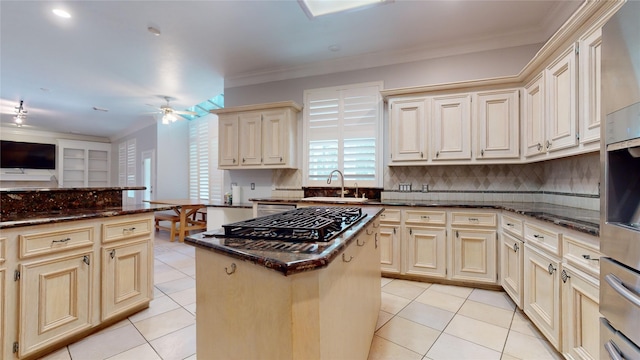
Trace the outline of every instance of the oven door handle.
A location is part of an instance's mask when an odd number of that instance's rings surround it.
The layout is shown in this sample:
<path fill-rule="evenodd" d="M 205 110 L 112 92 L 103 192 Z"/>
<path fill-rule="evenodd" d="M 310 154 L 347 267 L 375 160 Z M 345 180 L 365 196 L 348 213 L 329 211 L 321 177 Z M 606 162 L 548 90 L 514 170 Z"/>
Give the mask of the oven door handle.
<path fill-rule="evenodd" d="M 616 360 L 624 360 L 623 356 L 622 355 L 613 342 L 614 341 L 608 340 L 604 345 L 604 347 L 611 359 Z"/>
<path fill-rule="evenodd" d="M 640 298 L 631 291 L 624 286 L 621 280 L 619 280 L 614 274 L 609 274 L 604 277 L 606 282 L 619 294 L 627 300 L 636 306 L 640 308 Z"/>

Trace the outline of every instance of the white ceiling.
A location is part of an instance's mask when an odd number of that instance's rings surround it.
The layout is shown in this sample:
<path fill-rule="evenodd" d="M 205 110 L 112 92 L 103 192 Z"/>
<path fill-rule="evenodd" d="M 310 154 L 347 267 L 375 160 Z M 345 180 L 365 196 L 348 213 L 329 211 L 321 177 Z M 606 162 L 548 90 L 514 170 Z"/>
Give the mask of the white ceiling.
<path fill-rule="evenodd" d="M 173 96 L 172 108 L 183 109 L 224 92 L 222 88 L 276 80 L 413 61 L 455 54 L 545 42 L 581 4 L 579 0 L 495 1 L 473 0 L 397 0 L 389 4 L 310 20 L 295 0 L 223 1 L 1 1 L 0 5 L 0 119 L 3 126 L 13 126 L 14 107 L 22 100 L 28 113 L 24 128 L 115 138 L 127 130 L 155 120 L 147 103 L 159 106 L 164 103 L 162 96 Z M 61 19 L 51 12 L 54 7 L 64 8 L 72 14 L 72 19 Z M 163 33 L 157 37 L 146 30 L 151 25 Z M 92 107 L 107 108 L 109 112 L 95 111 Z M 339 51 L 328 50 L 331 45 L 338 45 Z"/>

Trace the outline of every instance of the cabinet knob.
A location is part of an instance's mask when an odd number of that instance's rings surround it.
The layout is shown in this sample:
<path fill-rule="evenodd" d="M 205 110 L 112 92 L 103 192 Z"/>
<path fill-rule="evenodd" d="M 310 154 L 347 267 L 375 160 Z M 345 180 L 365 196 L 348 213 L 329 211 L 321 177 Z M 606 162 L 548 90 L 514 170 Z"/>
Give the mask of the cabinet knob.
<path fill-rule="evenodd" d="M 482 157 L 483 155 L 484 157 L 484 149 L 483 149 L 480 151 Z"/>
<path fill-rule="evenodd" d="M 540 152 L 542 150 L 542 146 L 539 142 L 537 145 L 537 150 Z"/>
<path fill-rule="evenodd" d="M 235 165 L 236 162 L 236 160 L 234 157 L 232 161 Z"/>
<path fill-rule="evenodd" d="M 424 156 L 423 157 L 423 152 L 420 152 L 420 157 L 423 158 Z"/>
<path fill-rule="evenodd" d="M 110 252 L 110 258 L 113 259 L 114 259 L 115 255 L 115 249 L 112 249 Z"/>
<path fill-rule="evenodd" d="M 86 256 L 83 256 L 83 261 L 86 265 L 90 265 L 90 259 L 88 255 L 84 255 Z"/>
<path fill-rule="evenodd" d="M 561 278 L 564 284 L 565 283 L 566 283 L 569 278 L 571 278 L 571 276 L 569 276 L 567 272 L 563 269 L 561 273 Z"/>
<path fill-rule="evenodd" d="M 244 157 L 242 160 L 242 163 L 245 163 L 246 161 L 246 160 Z"/>
<path fill-rule="evenodd" d="M 549 140 L 547 140 L 546 143 L 546 148 L 549 149 L 550 149 L 550 148 L 552 144 L 553 143 Z"/>
<path fill-rule="evenodd" d="M 551 275 L 557 270 L 556 267 L 553 266 L 553 264 L 549 264 L 548 269 L 550 275 Z"/>
<path fill-rule="evenodd" d="M 436 158 L 440 157 L 439 156 L 439 151 L 437 151 L 436 154 Z"/>
<path fill-rule="evenodd" d="M 517 243 L 514 243 L 513 249 L 515 253 L 516 252 L 519 250 L 519 247 Z"/>

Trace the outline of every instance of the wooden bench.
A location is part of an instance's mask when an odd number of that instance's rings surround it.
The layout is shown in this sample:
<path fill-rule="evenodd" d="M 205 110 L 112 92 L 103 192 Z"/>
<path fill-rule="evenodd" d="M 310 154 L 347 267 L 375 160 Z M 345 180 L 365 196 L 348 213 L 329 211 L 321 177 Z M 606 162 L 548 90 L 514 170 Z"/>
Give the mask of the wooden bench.
<path fill-rule="evenodd" d="M 159 213 L 155 215 L 155 228 L 158 232 L 160 229 L 170 231 L 170 241 L 173 242 L 177 233 L 178 233 L 180 221 L 180 217 L 177 215 L 165 214 Z M 166 221 L 170 222 L 170 226 L 165 226 L 160 224 L 161 221 Z"/>

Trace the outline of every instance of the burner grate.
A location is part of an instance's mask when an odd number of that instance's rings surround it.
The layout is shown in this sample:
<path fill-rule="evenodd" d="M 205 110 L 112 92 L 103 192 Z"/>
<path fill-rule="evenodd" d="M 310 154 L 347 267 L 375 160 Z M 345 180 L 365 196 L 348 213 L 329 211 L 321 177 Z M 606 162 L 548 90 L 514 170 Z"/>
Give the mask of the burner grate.
<path fill-rule="evenodd" d="M 288 241 L 295 242 L 328 241 L 347 229 L 350 225 L 358 221 L 365 216 L 360 208 L 322 207 L 309 207 L 289 211 L 282 213 L 247 220 L 230 224 L 224 225 L 225 237 L 235 237 L 253 239 L 264 239 Z"/>

